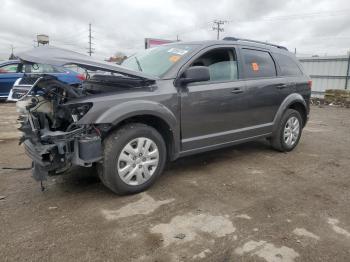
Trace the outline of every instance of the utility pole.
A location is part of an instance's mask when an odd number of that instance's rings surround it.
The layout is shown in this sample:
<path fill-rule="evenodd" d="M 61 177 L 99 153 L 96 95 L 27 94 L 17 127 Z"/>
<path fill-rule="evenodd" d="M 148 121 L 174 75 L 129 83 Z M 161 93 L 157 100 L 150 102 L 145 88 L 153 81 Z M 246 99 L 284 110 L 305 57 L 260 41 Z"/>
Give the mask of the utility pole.
<path fill-rule="evenodd" d="M 213 22 L 216 26 L 215 25 L 212 29 L 215 31 L 217 31 L 217 40 L 219 40 L 219 36 L 220 32 L 223 32 L 224 30 L 225 29 L 220 27 L 225 24 L 226 22 L 227 24 L 227 21 L 221 20 L 214 20 Z"/>
<path fill-rule="evenodd" d="M 350 50 L 348 53 L 347 69 L 346 74 L 345 85 L 345 89 L 348 89 L 349 76 L 350 70 Z"/>
<path fill-rule="evenodd" d="M 15 47 L 13 45 L 9 45 L 11 46 L 11 53 L 13 56 L 13 50 L 15 50 Z"/>
<path fill-rule="evenodd" d="M 10 45 L 11 50 L 11 54 L 10 55 L 9 60 L 13 60 L 17 58 L 15 56 L 14 53 L 15 46 L 14 48 L 13 44 Z"/>
<path fill-rule="evenodd" d="M 89 37 L 88 45 L 89 43 L 88 52 L 89 56 L 91 56 L 93 52 L 92 43 L 93 45 L 92 41 L 92 37 L 93 39 L 91 32 L 91 23 L 89 23 L 89 34 L 88 39 Z"/>

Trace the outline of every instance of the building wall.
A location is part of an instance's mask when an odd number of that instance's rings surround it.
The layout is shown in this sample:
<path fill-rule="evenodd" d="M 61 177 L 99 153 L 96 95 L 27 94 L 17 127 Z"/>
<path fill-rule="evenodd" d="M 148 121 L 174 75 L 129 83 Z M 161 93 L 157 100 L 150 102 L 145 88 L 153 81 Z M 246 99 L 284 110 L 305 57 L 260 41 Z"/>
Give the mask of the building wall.
<path fill-rule="evenodd" d="M 326 89 L 349 89 L 350 85 L 350 81 L 349 76 L 347 77 L 349 59 L 348 56 L 328 56 L 324 57 L 320 57 L 298 58 L 307 73 L 311 77 L 313 82 L 312 89 L 312 96 L 322 96 Z M 348 80 L 347 87 L 345 87 L 346 81 L 346 77 Z"/>

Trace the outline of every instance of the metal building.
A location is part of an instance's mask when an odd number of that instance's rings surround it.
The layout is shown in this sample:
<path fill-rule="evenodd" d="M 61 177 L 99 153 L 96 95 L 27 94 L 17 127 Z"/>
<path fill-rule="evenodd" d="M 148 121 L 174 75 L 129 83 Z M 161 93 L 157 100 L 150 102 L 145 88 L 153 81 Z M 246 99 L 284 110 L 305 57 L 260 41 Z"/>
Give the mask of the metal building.
<path fill-rule="evenodd" d="M 313 57 L 307 57 L 309 58 L 301 57 L 298 58 L 305 70 L 310 76 L 313 82 L 312 87 L 312 96 L 323 97 L 324 93 L 326 89 L 350 89 L 350 78 L 349 74 L 350 56 L 335 56 Z"/>

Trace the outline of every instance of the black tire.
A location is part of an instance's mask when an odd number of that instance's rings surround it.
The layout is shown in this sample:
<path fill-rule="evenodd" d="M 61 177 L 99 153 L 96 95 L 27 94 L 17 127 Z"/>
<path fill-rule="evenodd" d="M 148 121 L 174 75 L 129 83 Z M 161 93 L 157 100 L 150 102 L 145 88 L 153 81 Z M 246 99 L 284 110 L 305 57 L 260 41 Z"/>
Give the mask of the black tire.
<path fill-rule="evenodd" d="M 301 116 L 299 112 L 293 109 L 287 109 L 284 113 L 280 121 L 279 125 L 275 134 L 270 140 L 271 142 L 271 146 L 276 150 L 282 152 L 288 152 L 292 150 L 298 145 L 302 132 L 303 123 L 302 120 Z M 285 143 L 284 136 L 284 129 L 287 122 L 291 117 L 295 117 L 297 118 L 299 122 L 300 128 L 299 134 L 296 141 L 295 141 L 293 145 L 289 145 Z"/>
<path fill-rule="evenodd" d="M 164 168 L 166 161 L 166 146 L 163 138 L 156 129 L 141 123 L 129 123 L 114 131 L 107 137 L 103 140 L 103 158 L 102 163 L 99 163 L 97 168 L 99 176 L 103 184 L 115 193 L 119 195 L 132 194 L 141 192 L 150 187 L 161 174 Z M 155 143 L 158 148 L 159 154 L 159 158 L 158 165 L 152 176 L 147 181 L 140 185 L 130 185 L 124 182 L 120 177 L 118 171 L 118 159 L 120 154 L 123 149 L 129 142 L 138 137 L 143 137 L 151 139 Z"/>

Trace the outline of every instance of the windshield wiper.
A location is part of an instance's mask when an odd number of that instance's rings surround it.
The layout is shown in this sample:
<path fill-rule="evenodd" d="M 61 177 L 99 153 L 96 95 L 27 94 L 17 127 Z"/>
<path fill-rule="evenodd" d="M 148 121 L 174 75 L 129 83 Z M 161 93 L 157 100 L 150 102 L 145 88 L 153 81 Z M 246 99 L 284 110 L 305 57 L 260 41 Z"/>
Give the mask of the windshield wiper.
<path fill-rule="evenodd" d="M 142 68 L 140 63 L 137 57 L 136 56 L 134 57 L 138 67 L 139 71 L 141 71 L 142 73 Z"/>

